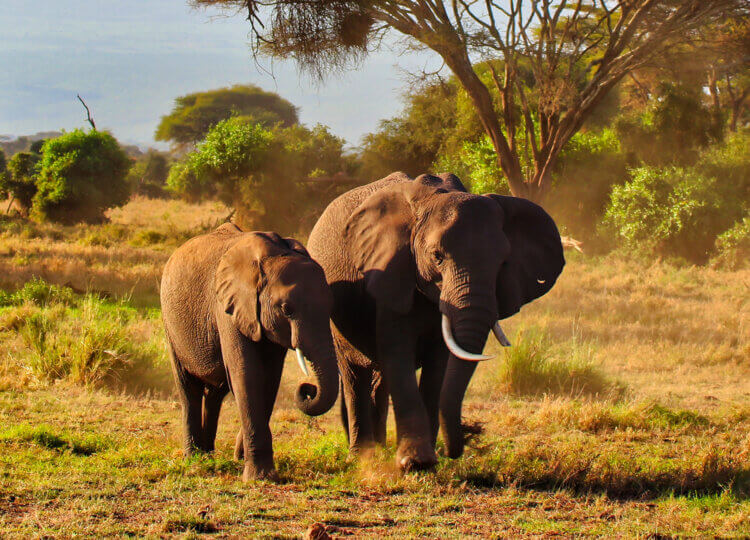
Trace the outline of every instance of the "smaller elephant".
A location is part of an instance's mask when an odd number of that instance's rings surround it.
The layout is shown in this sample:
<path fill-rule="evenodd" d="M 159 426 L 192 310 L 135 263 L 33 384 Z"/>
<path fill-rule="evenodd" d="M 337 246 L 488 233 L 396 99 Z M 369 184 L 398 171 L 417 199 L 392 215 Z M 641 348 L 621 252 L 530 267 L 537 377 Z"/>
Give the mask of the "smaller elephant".
<path fill-rule="evenodd" d="M 269 421 L 277 394 L 287 349 L 295 349 L 302 370 L 307 375 L 306 359 L 310 362 L 315 380 L 298 385 L 295 397 L 297 408 L 311 416 L 323 414 L 333 406 L 338 396 L 339 376 L 329 322 L 333 300 L 323 271 L 298 241 L 267 232 L 244 232 L 232 224 L 224 224 L 213 232 L 192 239 L 176 250 L 165 266 L 160 293 L 164 324 L 183 414 L 185 452 L 188 456 L 197 451 L 213 452 L 220 409 L 226 393 L 232 392 L 239 408 L 241 427 L 236 454 L 244 457 L 243 479 L 261 478 L 278 479 L 274 463 Z"/>

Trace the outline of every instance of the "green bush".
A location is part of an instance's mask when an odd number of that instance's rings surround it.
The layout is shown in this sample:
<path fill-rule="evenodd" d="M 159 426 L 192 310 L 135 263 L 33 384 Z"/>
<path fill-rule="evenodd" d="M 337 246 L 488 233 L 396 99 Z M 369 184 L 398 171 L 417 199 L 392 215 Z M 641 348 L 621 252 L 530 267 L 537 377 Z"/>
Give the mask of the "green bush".
<path fill-rule="evenodd" d="M 138 159 L 130 169 L 127 176 L 127 182 L 132 193 L 154 198 L 164 198 L 167 194 L 166 187 L 166 183 L 170 170 L 168 155 L 154 150 L 149 150 L 145 155 Z"/>
<path fill-rule="evenodd" d="M 40 278 L 33 278 L 22 286 L 23 287 L 12 293 L 0 289 L 0 307 L 15 306 L 19 306 L 25 303 L 29 303 L 41 307 L 47 306 L 51 304 L 74 305 L 77 301 L 75 293 L 69 288 L 48 283 Z"/>
<path fill-rule="evenodd" d="M 236 210 L 235 220 L 246 229 L 269 229 L 288 234 L 299 232 L 301 227 L 311 227 L 320 211 L 338 193 L 327 184 L 322 187 L 312 185 L 301 186 L 299 181 L 309 177 L 330 176 L 347 170 L 349 163 L 343 153 L 344 141 L 330 133 L 326 127 L 318 125 L 311 129 L 299 125 L 283 128 L 278 126 L 272 130 L 268 130 L 244 117 L 232 117 L 215 125 L 197 149 L 172 167 L 167 183 L 171 191 L 190 200 L 215 197 Z"/>
<path fill-rule="evenodd" d="M 37 184 L 38 190 L 33 200 L 33 214 L 39 219 L 70 223 L 82 221 L 99 222 L 104 219 L 104 210 L 127 203 L 130 192 L 125 177 L 132 163 L 113 136 L 105 132 L 75 130 L 57 138 L 46 141 L 42 148 L 42 157 Z"/>
<path fill-rule="evenodd" d="M 614 126 L 625 152 L 634 163 L 654 166 L 679 165 L 693 164 L 698 159 L 701 150 L 712 142 L 721 140 L 722 123 L 710 109 L 705 105 L 702 93 L 702 87 L 668 83 L 662 83 L 652 97 L 644 112 L 625 114 L 615 121 Z"/>
<path fill-rule="evenodd" d="M 252 124 L 240 117 L 234 117 L 218 123 L 211 129 L 203 143 L 182 162 L 173 166 L 167 181 L 170 190 L 180 195 L 201 196 L 216 196 L 225 203 L 232 204 L 237 199 L 242 183 L 260 170 L 273 137 L 270 131 L 257 124 Z"/>
<path fill-rule="evenodd" d="M 750 265 L 750 215 L 747 215 L 743 220 L 739 221 L 731 228 L 718 236 L 716 242 L 716 255 L 712 261 L 715 266 L 733 269 L 739 269 Z"/>
<path fill-rule="evenodd" d="M 167 235 L 155 230 L 147 229 L 136 232 L 129 241 L 130 244 L 137 247 L 145 247 L 165 242 L 167 239 Z"/>
<path fill-rule="evenodd" d="M 750 211 L 750 129 L 745 131 L 729 134 L 723 143 L 711 146 L 705 150 L 696 164 L 696 168 L 704 174 L 717 179 L 717 190 L 722 200 L 728 203 L 724 205 L 724 209 L 728 214 L 728 218 L 733 222 L 741 219 L 745 212 Z"/>
<path fill-rule="evenodd" d="M 688 169 L 673 167 L 662 168 L 652 167 L 641 167 L 631 171 L 631 179 L 623 185 L 614 187 L 605 216 L 605 223 L 629 249 L 646 253 L 655 253 L 682 257 L 695 262 L 706 262 L 717 234 L 728 226 L 725 206 L 718 193 L 716 179 L 702 175 L 693 168 Z"/>
<path fill-rule="evenodd" d="M 10 196 L 17 207 L 23 215 L 27 215 L 32 205 L 33 199 L 37 191 L 37 170 L 40 156 L 34 153 L 28 152 L 17 152 L 7 164 L 7 169 L 5 173 L 0 172 L 0 195 L 6 196 Z"/>

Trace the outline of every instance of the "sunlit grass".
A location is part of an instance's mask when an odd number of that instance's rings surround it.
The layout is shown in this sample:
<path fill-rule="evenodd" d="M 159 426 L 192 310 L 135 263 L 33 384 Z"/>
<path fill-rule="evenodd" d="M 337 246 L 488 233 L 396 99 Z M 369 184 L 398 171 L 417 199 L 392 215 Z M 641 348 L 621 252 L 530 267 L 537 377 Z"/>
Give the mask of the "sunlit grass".
<path fill-rule="evenodd" d="M 275 460 L 283 483 L 241 482 L 242 465 L 232 458 L 232 446 L 239 424 L 233 398 L 224 403 L 215 455 L 183 459 L 180 410 L 174 399 L 158 309 L 158 280 L 170 250 L 196 231 L 227 213 L 219 206 L 139 199 L 111 213 L 112 223 L 99 226 L 58 227 L 8 219 L 0 223 L 0 270 L 6 291 L 0 295 L 0 530 L 3 536 L 179 536 L 300 537 L 312 523 L 323 522 L 332 536 L 401 537 L 645 536 L 649 535 L 745 537 L 750 529 L 750 272 L 679 266 L 666 261 L 637 261 L 616 254 L 597 259 L 571 253 L 563 275 L 550 293 L 503 323 L 514 347 L 504 350 L 491 342 L 487 349 L 498 357 L 479 365 L 462 408 L 466 422 L 478 426 L 460 460 L 441 457 L 436 472 L 402 475 L 395 465 L 396 436 L 391 413 L 387 446 L 352 460 L 336 408 L 320 418 L 307 418 L 292 406 L 298 371 L 286 369 L 272 420 Z"/>

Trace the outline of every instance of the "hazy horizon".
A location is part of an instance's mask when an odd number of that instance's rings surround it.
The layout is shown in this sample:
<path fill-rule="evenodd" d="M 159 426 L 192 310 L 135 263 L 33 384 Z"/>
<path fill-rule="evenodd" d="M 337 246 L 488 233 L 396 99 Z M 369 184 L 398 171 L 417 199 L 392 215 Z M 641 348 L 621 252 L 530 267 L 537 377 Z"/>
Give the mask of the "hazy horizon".
<path fill-rule="evenodd" d="M 356 71 L 330 78 L 318 86 L 306 76 L 299 74 L 294 63 L 262 60 L 263 69 L 255 63 L 248 45 L 248 23 L 241 17 L 223 17 L 216 11 L 192 10 L 185 0 L 112 0 L 105 3 L 92 0 L 70 0 L 62 4 L 49 0 L 31 3 L 20 0 L 0 0 L 0 49 L 8 60 L 0 74 L 0 135 L 28 135 L 42 131 L 69 130 L 86 125 L 84 111 L 75 94 L 80 93 L 88 103 L 99 128 L 111 130 L 121 142 L 145 146 L 154 145 L 153 134 L 161 116 L 169 112 L 176 96 L 236 84 L 254 84 L 277 93 L 300 108 L 300 120 L 307 125 L 324 124 L 352 145 L 359 145 L 362 135 L 376 129 L 379 120 L 396 115 L 402 106 L 401 96 L 406 86 L 403 68 L 417 71 L 431 57 L 418 55 L 398 56 L 385 50 L 371 56 Z"/>

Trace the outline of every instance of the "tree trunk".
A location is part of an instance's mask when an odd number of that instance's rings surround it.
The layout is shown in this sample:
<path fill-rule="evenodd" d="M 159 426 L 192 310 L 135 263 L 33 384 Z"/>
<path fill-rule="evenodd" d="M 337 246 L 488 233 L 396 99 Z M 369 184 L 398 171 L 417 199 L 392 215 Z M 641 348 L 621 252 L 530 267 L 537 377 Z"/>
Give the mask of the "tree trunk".
<path fill-rule="evenodd" d="M 512 196 L 527 198 L 527 186 L 517 154 L 512 152 L 498 120 L 498 115 L 494 108 L 491 95 L 489 91 L 479 78 L 474 70 L 468 57 L 448 54 L 442 54 L 446 63 L 456 76 L 469 95 L 485 131 L 490 138 L 498 158 L 498 163 L 501 169 L 505 173 Z"/>

